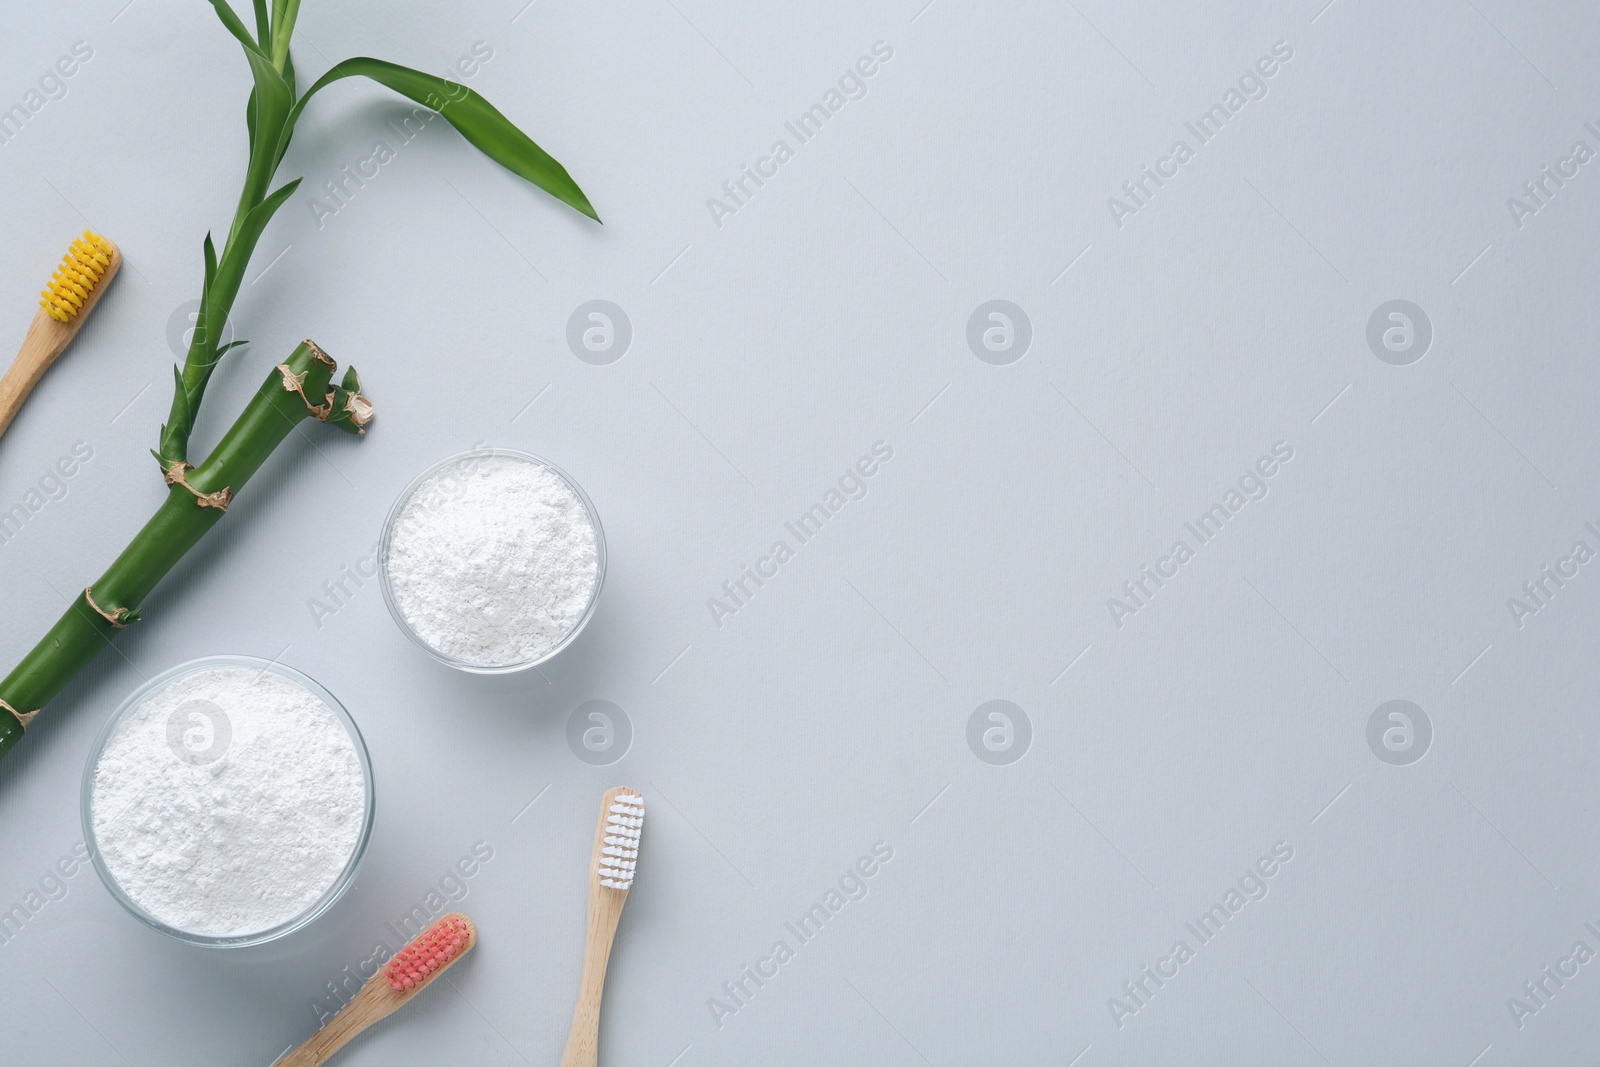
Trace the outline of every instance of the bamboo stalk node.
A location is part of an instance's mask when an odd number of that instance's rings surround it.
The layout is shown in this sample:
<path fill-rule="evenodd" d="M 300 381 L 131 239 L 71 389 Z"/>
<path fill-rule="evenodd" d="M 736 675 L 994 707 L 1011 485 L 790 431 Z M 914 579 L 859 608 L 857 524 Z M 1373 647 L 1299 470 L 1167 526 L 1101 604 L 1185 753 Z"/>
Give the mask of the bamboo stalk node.
<path fill-rule="evenodd" d="M 286 364 L 279 364 L 276 368 L 282 377 L 285 391 L 298 393 L 307 409 L 318 421 L 327 422 L 333 415 L 333 405 L 330 400 L 320 406 L 311 403 L 305 392 L 305 382 L 309 372 L 294 374 Z M 323 353 L 308 341 L 306 344 L 312 349 L 314 356 L 331 363 Z"/>
<path fill-rule="evenodd" d="M 358 434 L 364 434 L 366 426 L 372 421 L 375 411 L 373 404 L 368 398 L 359 393 L 349 393 L 346 397 L 342 414 L 348 417 L 350 423 L 355 427 Z M 326 406 L 331 410 L 335 407 L 336 391 L 330 390 L 326 398 Z"/>
<path fill-rule="evenodd" d="M 312 353 L 316 359 L 330 367 L 337 367 L 336 361 L 330 357 L 311 339 L 308 338 L 301 341 Z"/>
<path fill-rule="evenodd" d="M 118 608 L 109 612 L 99 606 L 93 598 L 91 587 L 85 587 L 84 598 L 89 607 L 105 620 L 115 629 L 122 629 L 131 621 L 136 621 L 138 613 L 126 608 Z"/>
<path fill-rule="evenodd" d="M 181 461 L 163 469 L 164 482 L 169 486 L 181 487 L 194 496 L 197 506 L 203 508 L 213 508 L 226 512 L 234 496 L 231 489 L 226 487 L 213 493 L 202 493 L 189 484 L 185 472 L 196 469 L 190 464 Z"/>
<path fill-rule="evenodd" d="M 0 698 L 0 707 L 13 716 L 25 731 L 33 719 L 39 714 L 39 710 L 25 713 L 19 712 L 4 700 Z"/>

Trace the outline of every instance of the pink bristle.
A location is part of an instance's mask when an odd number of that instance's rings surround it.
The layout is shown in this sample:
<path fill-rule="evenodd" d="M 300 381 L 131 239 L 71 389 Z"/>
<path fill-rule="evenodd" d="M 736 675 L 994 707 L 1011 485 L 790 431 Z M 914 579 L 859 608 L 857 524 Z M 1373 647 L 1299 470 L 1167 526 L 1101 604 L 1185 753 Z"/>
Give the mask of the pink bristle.
<path fill-rule="evenodd" d="M 428 976 L 441 969 L 463 951 L 467 944 L 470 929 L 466 920 L 459 916 L 452 915 L 442 918 L 392 958 L 385 970 L 385 977 L 391 988 L 397 992 L 404 992 L 415 988 Z"/>

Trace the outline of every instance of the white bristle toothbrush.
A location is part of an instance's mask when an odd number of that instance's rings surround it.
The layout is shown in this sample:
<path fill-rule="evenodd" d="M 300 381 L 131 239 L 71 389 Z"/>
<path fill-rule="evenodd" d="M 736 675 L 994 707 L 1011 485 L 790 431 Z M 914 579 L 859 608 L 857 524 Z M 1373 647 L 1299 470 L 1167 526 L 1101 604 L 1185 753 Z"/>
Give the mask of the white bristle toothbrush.
<path fill-rule="evenodd" d="M 589 878 L 587 934 L 581 983 L 570 1031 L 560 1067 L 597 1067 L 600 1008 L 608 962 L 621 914 L 634 880 L 645 810 L 643 797 L 635 790 L 618 786 L 605 794 L 595 840 Z"/>

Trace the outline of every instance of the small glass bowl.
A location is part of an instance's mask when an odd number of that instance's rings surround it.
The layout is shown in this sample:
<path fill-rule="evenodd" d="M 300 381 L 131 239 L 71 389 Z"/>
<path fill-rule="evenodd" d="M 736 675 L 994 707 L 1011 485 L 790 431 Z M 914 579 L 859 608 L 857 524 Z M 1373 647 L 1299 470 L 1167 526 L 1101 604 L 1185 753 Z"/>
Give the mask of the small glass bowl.
<path fill-rule="evenodd" d="M 350 886 L 367 850 L 374 822 L 375 790 L 369 754 L 362 735 L 344 706 L 316 681 L 282 663 L 244 656 L 222 655 L 196 659 L 173 668 L 146 682 L 127 697 L 107 722 L 91 748 L 82 783 L 80 801 L 82 829 L 97 873 L 110 894 L 133 916 L 153 928 L 185 943 L 212 948 L 233 948 L 259 945 L 280 939 L 310 924 L 332 906 Z M 128 896 L 104 862 L 96 837 L 92 808 L 95 771 L 105 747 L 124 720 L 153 695 L 179 679 L 204 671 L 232 667 L 242 667 L 276 674 L 302 685 L 320 698 L 333 711 L 350 736 L 362 770 L 365 787 L 365 814 L 363 826 L 345 867 L 321 897 L 300 914 L 273 927 L 258 932 L 221 936 L 196 933 L 175 927 L 150 914 Z"/>
<path fill-rule="evenodd" d="M 380 542 L 380 574 L 383 596 L 395 623 L 413 642 L 439 662 L 463 672 L 485 675 L 511 674 L 533 668 L 549 661 L 572 643 L 588 624 L 595 612 L 607 572 L 607 553 L 604 531 L 594 504 L 579 484 L 561 468 L 542 458 L 522 451 L 498 448 L 478 448 L 454 455 L 430 467 L 414 479 L 400 495 L 386 518 Z M 400 516 L 419 487 L 439 472 L 451 467 L 469 465 L 489 458 L 506 458 L 541 466 L 559 476 L 584 506 L 596 537 L 596 577 L 585 611 L 564 636 L 538 657 L 505 665 L 482 665 L 461 660 L 433 647 L 416 632 L 397 604 L 390 576 L 391 545 Z"/>

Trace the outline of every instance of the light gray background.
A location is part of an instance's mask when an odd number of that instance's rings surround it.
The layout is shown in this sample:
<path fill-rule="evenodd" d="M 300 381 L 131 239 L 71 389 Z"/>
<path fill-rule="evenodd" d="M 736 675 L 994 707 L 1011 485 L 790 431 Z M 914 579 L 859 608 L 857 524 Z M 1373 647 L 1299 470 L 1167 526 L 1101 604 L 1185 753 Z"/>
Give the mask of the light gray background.
<path fill-rule="evenodd" d="M 344 1063 L 555 1064 L 576 994 L 587 852 L 600 792 L 631 783 L 651 801 L 645 858 L 612 964 L 601 1047 L 608 1065 L 817 1064 L 1548 1064 L 1588 1062 L 1600 1044 L 1600 962 L 1587 965 L 1519 1030 L 1506 1002 L 1600 923 L 1595 846 L 1596 564 L 1518 628 L 1506 601 L 1598 524 L 1594 274 L 1600 163 L 1590 163 L 1519 229 L 1505 202 L 1600 123 L 1595 11 L 1580 2 L 1453 0 L 1186 4 L 906 2 L 759 6 L 700 0 L 307 4 L 294 50 L 304 83 L 349 53 L 441 70 L 483 40 L 494 56 L 470 81 L 568 166 L 608 222 L 599 228 L 500 171 L 436 122 L 318 229 L 310 192 L 370 152 L 406 109 L 379 89 L 346 82 L 313 105 L 281 172 L 308 182 L 266 234 L 235 313 L 245 348 L 219 373 L 198 437 L 207 446 L 292 343 L 307 335 L 363 372 L 380 417 L 365 441 L 313 429 L 286 446 L 126 638 L 44 715 L 0 774 L 0 906 L 17 902 L 78 839 L 78 784 L 90 739 L 140 679 L 205 653 L 276 655 L 331 687 L 366 731 L 381 795 L 376 833 L 357 887 L 312 928 L 268 949 L 210 953 L 162 938 L 122 912 L 87 870 L 0 950 L 0 1062 L 264 1065 L 316 1026 L 311 1002 L 480 839 L 495 851 L 460 906 L 482 926 L 481 950 Z M 128 267 L 0 448 L 0 506 L 10 507 L 80 439 L 95 457 L 0 553 L 8 667 L 118 551 L 163 496 L 150 448 L 169 399 L 168 317 L 198 293 L 203 232 L 226 230 L 244 165 L 246 64 L 202 2 L 95 0 L 9 12 L 0 46 L 0 107 L 12 104 L 78 39 L 95 55 L 0 153 L 8 253 L 0 264 L 0 334 L 20 341 L 52 262 L 86 223 L 120 241 Z M 368 551 L 397 492 L 422 468 L 479 440 L 547 455 L 586 486 L 606 522 L 612 565 L 599 614 L 578 643 L 539 674 L 486 680 L 452 674 L 406 642 L 371 583 L 318 629 L 307 601 Z M 1106 603 L 1279 440 L 1295 450 L 1269 487 L 1120 629 Z M 1105 204 L 1280 40 L 1294 53 L 1255 100 L 1120 229 Z M 705 604 L 880 439 L 895 458 L 720 629 Z M 879 840 L 895 858 L 741 1010 L 717 1026 L 707 1004 Z M 880 39 L 894 58 L 734 216 L 716 225 L 706 204 Z M 1107 1004 L 1279 840 L 1294 859 L 1120 1029 Z M 620 763 L 586 766 L 564 741 L 573 708 L 599 698 L 624 708 L 636 737 Z M 1391 367 L 1366 346 L 1368 315 L 1392 298 L 1425 308 L 1435 339 L 1419 363 Z M 593 367 L 567 349 L 568 315 L 597 297 L 625 308 L 635 339 L 620 362 Z M 1423 707 L 1435 734 L 1421 762 L 1392 767 L 1367 747 L 1367 718 L 1393 698 Z M 991 298 L 1023 307 L 1034 337 L 1022 360 L 995 367 L 967 349 L 967 318 Z M 1009 699 L 1032 720 L 1032 748 L 1009 766 L 980 762 L 965 741 L 974 708 Z"/>

